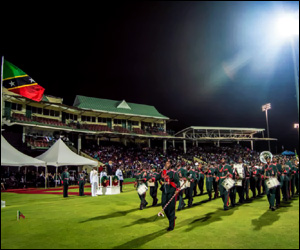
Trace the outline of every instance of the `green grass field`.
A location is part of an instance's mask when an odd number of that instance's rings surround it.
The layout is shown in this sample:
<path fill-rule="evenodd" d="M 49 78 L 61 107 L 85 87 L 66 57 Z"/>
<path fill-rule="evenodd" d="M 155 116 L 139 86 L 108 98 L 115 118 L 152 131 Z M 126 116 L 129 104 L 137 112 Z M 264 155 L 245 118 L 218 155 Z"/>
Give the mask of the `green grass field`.
<path fill-rule="evenodd" d="M 142 248 L 148 249 L 155 248 L 182 249 L 187 248 L 202 249 L 212 248 L 235 249 L 299 249 L 299 198 L 297 197 L 286 203 L 282 203 L 282 207 L 274 212 L 270 211 L 266 196 L 256 198 L 250 202 L 236 207 L 224 212 L 221 198 L 207 202 L 207 195 L 194 197 L 194 206 L 176 213 L 177 219 L 174 231 L 167 232 L 168 222 L 167 218 L 156 217 L 161 207 L 148 207 L 143 210 L 139 210 L 139 199 L 137 193 L 132 184 L 123 186 L 124 193 L 118 195 L 93 197 L 89 196 L 70 196 L 64 199 L 62 195 L 46 194 L 27 194 L 1 193 L 1 199 L 6 201 L 6 207 L 1 209 L 1 249 L 59 249 L 64 248 L 83 249 L 111 248 L 115 249 Z M 27 217 L 17 222 L 16 218 L 17 209 Z M 151 204 L 152 200 L 147 192 L 146 200 Z M 159 190 L 159 199 L 161 194 Z"/>

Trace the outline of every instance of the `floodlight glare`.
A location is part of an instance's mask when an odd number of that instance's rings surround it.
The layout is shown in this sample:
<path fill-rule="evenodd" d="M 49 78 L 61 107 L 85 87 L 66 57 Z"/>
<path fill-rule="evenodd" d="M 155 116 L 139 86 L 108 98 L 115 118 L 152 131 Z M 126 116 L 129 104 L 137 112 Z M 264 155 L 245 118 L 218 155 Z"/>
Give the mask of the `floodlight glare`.
<path fill-rule="evenodd" d="M 295 35 L 299 35 L 299 17 L 295 17 L 297 16 L 290 14 L 286 14 L 277 18 L 275 25 L 276 31 L 276 33 L 280 36 L 285 37 L 289 37 Z"/>
<path fill-rule="evenodd" d="M 299 128 L 299 123 L 295 123 L 294 126 L 294 128 Z"/>

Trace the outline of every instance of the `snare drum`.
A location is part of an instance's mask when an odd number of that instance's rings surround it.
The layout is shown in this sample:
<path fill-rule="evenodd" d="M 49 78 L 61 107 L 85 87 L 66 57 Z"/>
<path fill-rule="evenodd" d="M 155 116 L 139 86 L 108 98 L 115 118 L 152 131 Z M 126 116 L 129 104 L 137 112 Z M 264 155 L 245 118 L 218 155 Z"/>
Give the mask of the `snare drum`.
<path fill-rule="evenodd" d="M 235 186 L 242 186 L 242 180 L 240 179 L 235 181 Z"/>
<path fill-rule="evenodd" d="M 180 182 L 181 191 L 182 190 L 186 188 L 184 182 L 184 180 L 180 180 L 179 182 Z"/>
<path fill-rule="evenodd" d="M 155 183 L 153 182 L 149 182 L 148 180 L 148 186 L 150 187 L 154 187 L 155 185 Z"/>
<path fill-rule="evenodd" d="M 142 185 L 141 183 L 137 189 L 138 194 L 141 195 L 145 194 L 148 189 L 148 187 L 143 183 Z"/>
<path fill-rule="evenodd" d="M 190 188 L 190 181 L 187 180 L 185 186 L 186 188 Z"/>
<path fill-rule="evenodd" d="M 226 190 L 227 191 L 235 185 L 235 181 L 231 178 L 226 178 L 222 183 L 222 185 Z"/>
<path fill-rule="evenodd" d="M 279 180 L 278 182 L 277 178 L 270 178 L 265 181 L 265 182 L 269 190 L 270 189 L 274 188 L 280 185 Z"/>

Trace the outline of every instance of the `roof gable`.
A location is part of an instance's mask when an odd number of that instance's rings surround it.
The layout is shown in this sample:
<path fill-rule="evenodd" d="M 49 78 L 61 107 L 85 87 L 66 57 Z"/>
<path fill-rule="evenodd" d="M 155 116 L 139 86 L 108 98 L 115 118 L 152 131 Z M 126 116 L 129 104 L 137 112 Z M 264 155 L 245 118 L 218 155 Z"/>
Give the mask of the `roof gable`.
<path fill-rule="evenodd" d="M 159 118 L 164 119 L 169 119 L 169 118 L 159 113 L 155 107 L 153 106 L 126 102 L 125 100 L 121 101 L 111 100 L 107 99 L 103 99 L 78 95 L 77 95 L 74 101 L 73 106 L 84 109 L 88 109 L 111 113 L 115 113 L 122 114 L 142 116 Z"/>

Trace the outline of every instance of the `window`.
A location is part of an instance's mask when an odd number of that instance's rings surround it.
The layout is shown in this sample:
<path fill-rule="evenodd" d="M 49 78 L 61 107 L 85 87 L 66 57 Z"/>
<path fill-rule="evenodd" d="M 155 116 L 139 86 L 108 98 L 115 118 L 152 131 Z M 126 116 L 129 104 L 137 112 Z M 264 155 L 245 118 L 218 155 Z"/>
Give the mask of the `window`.
<path fill-rule="evenodd" d="M 77 120 L 77 115 L 74 115 L 74 120 Z"/>
<path fill-rule="evenodd" d="M 60 116 L 60 112 L 58 111 L 54 111 L 54 116 L 59 117 Z"/>
<path fill-rule="evenodd" d="M 43 109 L 41 108 L 37 108 L 37 113 L 39 114 L 43 114 Z"/>
<path fill-rule="evenodd" d="M 65 113 L 65 119 L 69 119 L 69 113 Z"/>
<path fill-rule="evenodd" d="M 137 121 L 131 121 L 132 126 L 139 126 L 139 122 Z"/>
<path fill-rule="evenodd" d="M 14 110 L 16 110 L 21 111 L 22 109 L 22 104 L 12 103 L 11 109 Z"/>
<path fill-rule="evenodd" d="M 32 107 L 31 105 L 31 109 L 32 113 L 37 113 L 37 108 L 36 107 Z"/>
<path fill-rule="evenodd" d="M 86 121 L 86 116 L 81 116 L 81 121 Z"/>
<path fill-rule="evenodd" d="M 94 122 L 96 122 L 96 118 L 95 117 L 91 117 L 91 121 Z"/>
<path fill-rule="evenodd" d="M 45 115 L 49 116 L 50 110 L 48 109 L 43 109 L 43 115 Z"/>
<path fill-rule="evenodd" d="M 122 124 L 122 120 L 120 119 L 114 119 L 114 124 L 120 124 L 121 125 Z"/>
<path fill-rule="evenodd" d="M 107 122 L 107 118 L 98 117 L 98 122 L 101 123 L 106 123 Z"/>
<path fill-rule="evenodd" d="M 50 110 L 50 116 L 54 116 L 54 110 Z"/>

